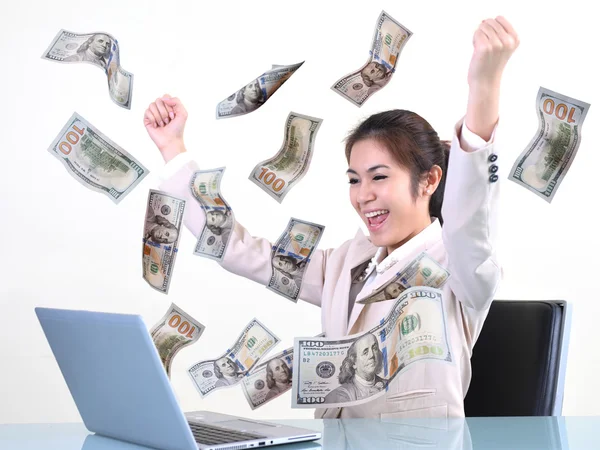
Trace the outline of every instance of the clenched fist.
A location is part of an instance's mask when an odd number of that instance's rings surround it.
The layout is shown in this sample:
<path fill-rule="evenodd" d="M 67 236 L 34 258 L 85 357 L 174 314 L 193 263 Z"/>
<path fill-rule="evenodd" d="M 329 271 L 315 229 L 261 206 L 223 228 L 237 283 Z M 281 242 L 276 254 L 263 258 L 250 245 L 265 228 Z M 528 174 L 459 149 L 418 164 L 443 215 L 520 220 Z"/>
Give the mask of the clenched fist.
<path fill-rule="evenodd" d="M 184 130 L 188 115 L 186 110 L 181 102 L 178 98 L 165 94 L 164 96 L 151 103 L 145 112 L 144 117 L 144 124 L 149 135 L 158 148 L 166 163 L 178 154 L 186 151 L 184 144 L 183 136 Z"/>
<path fill-rule="evenodd" d="M 494 19 L 488 19 L 483 21 L 474 33 L 473 42 L 474 49 L 468 73 L 468 81 L 470 86 L 482 84 L 496 85 L 500 83 L 501 76 L 504 68 L 509 59 L 519 44 L 519 39 L 515 31 L 509 22 L 503 16 L 499 16 Z"/>

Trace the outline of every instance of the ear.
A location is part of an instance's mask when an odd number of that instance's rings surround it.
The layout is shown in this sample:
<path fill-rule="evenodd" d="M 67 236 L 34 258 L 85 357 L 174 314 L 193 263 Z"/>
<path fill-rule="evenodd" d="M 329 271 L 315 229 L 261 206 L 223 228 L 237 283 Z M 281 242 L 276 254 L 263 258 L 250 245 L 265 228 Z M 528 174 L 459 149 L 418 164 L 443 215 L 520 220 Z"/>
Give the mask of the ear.
<path fill-rule="evenodd" d="M 421 183 L 421 196 L 431 196 L 435 191 L 440 184 L 443 173 L 441 167 L 435 164 L 429 171 L 426 175 Z"/>

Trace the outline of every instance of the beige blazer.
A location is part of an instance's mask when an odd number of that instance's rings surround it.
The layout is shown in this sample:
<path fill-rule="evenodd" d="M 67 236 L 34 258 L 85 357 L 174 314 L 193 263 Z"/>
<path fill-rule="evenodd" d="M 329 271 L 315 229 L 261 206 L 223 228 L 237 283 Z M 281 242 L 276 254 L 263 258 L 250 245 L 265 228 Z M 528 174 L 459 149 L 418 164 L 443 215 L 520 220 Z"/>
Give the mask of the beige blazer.
<path fill-rule="evenodd" d="M 422 360 L 409 365 L 390 385 L 386 394 L 370 402 L 354 407 L 317 409 L 315 417 L 369 417 L 378 418 L 399 417 L 464 417 L 463 401 L 471 378 L 470 360 L 472 349 L 480 332 L 501 277 L 501 273 L 494 249 L 496 238 L 496 212 L 498 201 L 498 183 L 490 180 L 490 156 L 494 153 L 493 144 L 489 143 L 479 150 L 468 152 L 461 148 L 457 135 L 463 120 L 456 125 L 451 146 L 442 214 L 444 221 L 443 229 L 437 219 L 393 254 L 399 259 L 371 285 L 359 293 L 356 300 L 361 299 L 388 281 L 421 252 L 425 251 L 449 271 L 451 276 L 443 288 L 443 304 L 452 363 Z M 367 305 L 355 304 L 348 318 L 350 281 L 375 254 L 377 249 L 360 230 L 354 237 L 335 249 L 315 250 L 307 267 L 300 293 L 300 299 L 321 307 L 322 328 L 327 337 L 339 337 L 368 330 L 380 323 L 393 304 L 392 300 Z M 271 257 L 272 242 L 253 236 L 236 221 L 222 265 L 227 270 L 267 286 L 272 272 Z M 161 184 L 160 189 L 187 200 L 184 223 L 196 237 L 205 224 L 205 214 L 190 192 L 189 181 L 197 166 L 192 160 Z"/>

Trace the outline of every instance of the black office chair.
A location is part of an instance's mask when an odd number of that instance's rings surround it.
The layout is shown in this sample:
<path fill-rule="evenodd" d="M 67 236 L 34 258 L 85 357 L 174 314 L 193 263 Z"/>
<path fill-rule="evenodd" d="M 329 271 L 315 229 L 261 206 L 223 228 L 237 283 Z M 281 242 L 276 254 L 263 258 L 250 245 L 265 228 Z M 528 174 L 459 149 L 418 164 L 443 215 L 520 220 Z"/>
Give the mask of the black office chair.
<path fill-rule="evenodd" d="M 494 300 L 481 333 L 475 345 L 471 359 L 472 367 L 472 380 L 464 404 L 466 417 L 513 416 L 546 416 L 561 415 L 564 381 L 570 322 L 570 309 L 565 301 L 538 301 Z"/>

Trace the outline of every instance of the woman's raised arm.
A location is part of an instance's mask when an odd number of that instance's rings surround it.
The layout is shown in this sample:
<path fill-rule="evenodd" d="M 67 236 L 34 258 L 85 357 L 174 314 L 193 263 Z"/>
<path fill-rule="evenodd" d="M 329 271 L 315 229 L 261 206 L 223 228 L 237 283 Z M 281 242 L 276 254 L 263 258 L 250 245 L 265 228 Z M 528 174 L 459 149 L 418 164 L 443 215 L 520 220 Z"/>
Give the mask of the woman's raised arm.
<path fill-rule="evenodd" d="M 158 148 L 167 164 L 166 171 L 171 173 L 158 188 L 186 201 L 184 224 L 192 233 L 197 238 L 203 230 L 206 220 L 205 212 L 191 193 L 190 181 L 195 171 L 200 168 L 187 156 L 183 138 L 183 133 L 188 114 L 179 99 L 165 95 L 149 105 L 144 116 L 144 124 L 151 138 Z M 228 271 L 260 283 L 265 286 L 269 283 L 272 272 L 271 257 L 272 243 L 266 239 L 252 236 L 247 230 L 236 221 L 232 230 L 224 257 L 220 264 Z M 314 249 L 303 277 L 299 298 L 317 306 L 321 306 L 321 300 L 326 262 L 331 250 Z"/>
<path fill-rule="evenodd" d="M 449 283 L 458 300 L 465 306 L 478 310 L 487 309 L 491 303 L 501 277 L 501 270 L 496 255 L 498 188 L 498 155 L 492 137 L 498 120 L 499 96 L 502 73 L 508 60 L 518 45 L 518 38 L 511 25 L 502 17 L 483 21 L 475 33 L 473 41 L 474 50 L 468 73 L 469 91 L 468 106 L 464 124 L 468 130 L 471 139 L 461 139 L 461 124 L 458 124 L 450 151 L 442 212 L 444 223 L 442 230 L 444 243 L 448 256 Z M 467 143 L 473 139 L 473 135 L 483 143 L 475 148 Z M 462 131 L 467 134 L 463 126 Z"/>
<path fill-rule="evenodd" d="M 502 15 L 496 18 L 484 20 L 474 34 L 473 41 L 474 50 L 468 73 L 469 93 L 467 111 L 465 122 L 467 128 L 487 142 L 491 136 L 498 119 L 500 87 L 503 70 L 510 57 L 519 45 L 519 38 L 511 25 Z"/>

